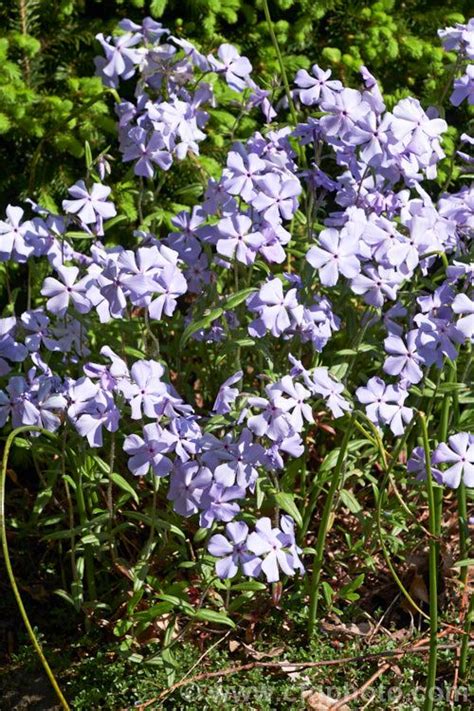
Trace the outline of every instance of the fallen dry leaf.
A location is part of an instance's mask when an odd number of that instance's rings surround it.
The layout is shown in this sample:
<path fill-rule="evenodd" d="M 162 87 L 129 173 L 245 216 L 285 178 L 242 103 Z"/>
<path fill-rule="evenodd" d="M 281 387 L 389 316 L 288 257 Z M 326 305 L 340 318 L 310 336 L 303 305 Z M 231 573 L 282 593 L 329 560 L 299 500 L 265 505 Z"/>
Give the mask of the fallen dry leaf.
<path fill-rule="evenodd" d="M 332 698 L 321 692 L 306 691 L 302 693 L 302 697 L 304 700 L 307 708 L 316 711 L 326 711 L 334 707 L 338 702 L 337 700 Z M 341 711 L 351 711 L 348 705 L 345 704 L 339 707 Z"/>
<path fill-rule="evenodd" d="M 415 573 L 409 589 L 410 595 L 416 600 L 420 600 L 426 603 L 429 603 L 429 595 L 427 587 L 425 581 L 423 577 L 417 573 Z"/>
<path fill-rule="evenodd" d="M 284 652 L 284 647 L 276 647 L 271 649 L 267 652 L 261 652 L 252 648 L 249 644 L 242 643 L 242 645 L 251 657 L 258 661 L 267 658 L 272 658 L 276 657 L 280 655 Z"/>
<path fill-rule="evenodd" d="M 330 636 L 339 638 L 349 638 L 357 636 L 368 636 L 372 631 L 374 626 L 370 622 L 354 623 L 343 623 L 339 621 L 335 623 L 333 623 L 326 621 L 322 621 L 321 626 L 324 631 Z"/>

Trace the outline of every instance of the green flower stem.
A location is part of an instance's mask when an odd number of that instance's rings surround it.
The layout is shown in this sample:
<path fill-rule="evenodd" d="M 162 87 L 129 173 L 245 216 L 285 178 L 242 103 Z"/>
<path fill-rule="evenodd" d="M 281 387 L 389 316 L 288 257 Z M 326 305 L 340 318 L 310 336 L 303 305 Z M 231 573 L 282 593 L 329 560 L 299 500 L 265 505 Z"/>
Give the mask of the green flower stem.
<path fill-rule="evenodd" d="M 464 634 L 461 646 L 460 661 L 459 671 L 461 680 L 467 680 L 468 674 L 468 656 L 470 636 L 471 635 L 472 621 L 474 617 L 474 595 L 471 595 L 468 609 L 465 621 Z"/>
<path fill-rule="evenodd" d="M 310 640 L 314 632 L 317 615 L 320 587 L 320 581 L 325 543 L 329 522 L 337 489 L 340 483 L 341 476 L 345 462 L 348 447 L 353 430 L 354 419 L 353 415 L 346 428 L 341 445 L 337 462 L 332 474 L 318 532 L 316 544 L 316 551 L 314 556 L 313 569 L 310 587 L 310 595 L 308 629 L 308 637 Z"/>
<path fill-rule="evenodd" d="M 392 576 L 401 592 L 413 608 L 423 617 L 428 619 L 428 615 L 419 607 L 410 594 L 399 577 L 391 560 L 389 552 L 385 543 L 381 520 L 382 505 L 384 498 L 384 493 L 387 485 L 390 479 L 391 472 L 397 461 L 400 453 L 405 445 L 411 430 L 413 421 L 406 429 L 404 434 L 391 454 L 391 460 L 389 464 L 387 456 L 380 434 L 375 426 L 364 414 L 359 412 L 357 414 L 363 418 L 374 434 L 377 443 L 377 447 L 381 457 L 384 471 L 384 477 L 379 487 L 376 510 L 376 525 L 378 538 L 386 564 L 389 569 Z"/>
<path fill-rule="evenodd" d="M 96 590 L 94 564 L 94 554 L 91 544 L 84 544 L 84 560 L 87 583 L 87 592 L 89 601 L 94 601 L 96 598 Z M 82 469 L 78 468 L 77 472 L 76 489 L 76 497 L 79 520 L 82 527 L 86 527 L 88 520 L 88 516 L 85 496 Z M 90 623 L 89 617 L 86 614 L 85 621 L 86 629 L 89 629 Z M 78 582 L 76 569 L 75 583 Z M 72 554 L 75 556 L 75 550 Z"/>
<path fill-rule="evenodd" d="M 457 492 L 458 516 L 460 560 L 467 560 L 469 556 L 469 546 L 467 506 L 466 488 L 464 482 L 461 482 Z M 471 620 L 474 609 L 474 596 L 471 596 L 464 624 L 464 630 L 465 634 L 461 642 L 460 663 L 459 667 L 461 679 L 466 678 L 468 657 L 468 644 L 471 627 Z M 457 383 L 457 382 L 468 383 L 468 373 L 471 357 L 470 353 L 463 377 L 459 381 L 457 375 L 457 361 L 450 362 L 450 382 Z M 453 416 L 453 421 L 456 432 L 459 419 L 459 399 L 457 390 L 453 389 L 452 394 Z M 460 581 L 462 594 L 465 595 L 468 575 L 468 564 L 460 566 Z M 443 437 L 440 441 L 446 441 L 448 437 L 449 431 L 450 417 L 446 414 L 443 424 Z M 448 399 L 449 395 L 448 393 L 445 398 Z"/>
<path fill-rule="evenodd" d="M 12 568 L 9 552 L 6 532 L 5 509 L 5 493 L 6 475 L 10 450 L 15 438 L 22 433 L 31 432 L 38 432 L 49 437 L 54 437 L 51 432 L 47 431 L 35 426 L 23 426 L 17 428 L 10 433 L 6 441 L 3 456 L 2 466 L 0 474 L 0 535 L 3 554 L 8 577 L 17 605 L 33 646 L 37 654 L 62 706 L 66 711 L 70 711 L 70 708 L 47 661 L 39 641 L 30 622 L 20 594 Z"/>
<path fill-rule="evenodd" d="M 303 518 L 303 525 L 301 529 L 301 540 L 304 540 L 309 527 L 314 509 L 316 505 L 317 500 L 324 484 L 319 481 L 320 477 L 316 474 L 312 483 L 309 494 L 308 501 Z"/>
<path fill-rule="evenodd" d="M 426 464 L 426 486 L 429 509 L 429 527 L 431 535 L 429 542 L 429 599 L 430 621 L 430 634 L 428 670 L 424 707 L 424 711 L 432 711 L 434 702 L 434 692 L 436 681 L 437 660 L 438 610 L 437 587 L 438 566 L 437 535 L 437 512 L 431 468 L 431 457 L 426 416 L 423 412 L 419 412 L 419 419 Z"/>
<path fill-rule="evenodd" d="M 107 499 L 108 521 L 108 529 L 109 547 L 112 560 L 114 564 L 116 560 L 116 552 L 115 541 L 113 532 L 113 528 L 115 520 L 115 509 L 113 497 L 113 481 L 112 477 L 115 463 L 115 432 L 112 432 L 110 440 L 109 469 L 107 487 Z"/>
<path fill-rule="evenodd" d="M 465 484 L 461 482 L 457 492 L 459 539 L 460 561 L 467 560 L 468 556 L 468 544 L 469 540 L 467 526 L 467 505 Z M 451 415 L 450 408 L 453 404 L 453 425 L 457 426 L 459 418 L 459 400 L 457 390 L 453 388 L 452 392 L 446 392 L 443 402 L 439 437 L 441 442 L 446 442 L 448 438 Z M 464 624 L 464 635 L 461 643 L 459 671 L 461 679 L 465 678 L 467 670 L 468 652 L 468 643 L 470 632 L 474 598 L 472 595 Z M 468 565 L 461 565 L 459 581 L 462 594 L 465 595 L 468 572 Z M 449 362 L 449 371 L 446 379 L 447 383 L 457 383 L 457 361 Z M 467 382 L 467 370 L 466 370 L 460 382 Z M 439 547 L 437 554 L 439 558 Z M 440 486 L 441 496 L 442 490 Z"/>
<path fill-rule="evenodd" d="M 296 126 L 298 120 L 296 110 L 292 97 L 288 80 L 280 48 L 275 34 L 267 0 L 262 0 L 265 17 L 268 26 L 270 37 L 276 53 L 280 68 L 282 80 L 290 111 L 293 120 Z"/>
<path fill-rule="evenodd" d="M 459 529 L 460 549 L 460 559 L 465 561 L 468 557 L 468 543 L 467 518 L 467 501 L 465 484 L 461 483 L 457 492 L 458 502 Z M 468 643 L 470 635 L 471 625 L 471 619 L 474 612 L 474 595 L 471 596 L 464 624 L 464 636 L 461 643 L 460 662 L 459 670 L 461 679 L 465 679 L 467 671 L 468 653 Z M 460 573 L 461 593 L 465 595 L 468 573 L 468 564 L 461 566 Z"/>

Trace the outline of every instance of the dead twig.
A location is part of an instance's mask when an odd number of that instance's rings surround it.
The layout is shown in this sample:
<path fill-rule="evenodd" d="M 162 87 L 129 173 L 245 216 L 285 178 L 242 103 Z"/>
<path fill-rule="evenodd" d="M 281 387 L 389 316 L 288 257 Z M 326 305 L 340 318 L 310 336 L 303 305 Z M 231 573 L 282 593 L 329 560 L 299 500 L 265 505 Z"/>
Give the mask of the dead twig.
<path fill-rule="evenodd" d="M 381 676 L 391 667 L 391 663 L 384 663 L 362 686 L 350 694 L 346 696 L 340 700 L 330 707 L 332 711 L 336 711 L 357 698 L 362 695 L 367 688 L 368 688 Z"/>
<path fill-rule="evenodd" d="M 161 692 L 158 696 L 136 706 L 137 711 L 142 711 L 157 702 L 162 700 L 182 686 L 213 678 L 228 676 L 258 668 L 265 668 L 271 670 L 281 671 L 289 668 L 293 671 L 299 669 L 323 667 L 354 663 L 359 663 L 390 658 L 398 658 L 411 653 L 421 654 L 429 652 L 429 646 L 415 646 L 363 655 L 327 660 L 300 662 L 262 662 L 256 661 L 219 670 L 204 673 L 179 681 Z M 440 644 L 438 650 L 449 650 L 457 648 L 457 644 Z M 469 642 L 469 648 L 474 647 L 474 642 Z"/>
<path fill-rule="evenodd" d="M 392 662 L 386 662 L 359 688 L 339 701 L 330 708 L 335 711 L 355 699 L 362 695 L 364 691 L 368 688 L 384 673 L 392 666 Z M 424 637 L 411 646 L 411 651 L 415 653 L 419 650 L 424 649 L 428 638 Z M 444 637 L 449 633 L 448 630 L 444 630 L 439 633 L 440 638 Z M 440 645 L 440 648 L 444 646 L 444 648 L 451 646 L 449 645 Z M 454 645 L 450 645 L 454 648 L 459 649 Z"/>
<path fill-rule="evenodd" d="M 450 694 L 450 705 L 453 706 L 455 697 L 459 682 L 459 676 L 461 656 L 461 645 L 459 645 L 456 651 L 456 657 L 454 675 L 453 683 Z M 463 592 L 461 602 L 459 618 L 460 624 L 463 624 L 468 607 L 470 594 L 469 584 L 465 584 Z"/>

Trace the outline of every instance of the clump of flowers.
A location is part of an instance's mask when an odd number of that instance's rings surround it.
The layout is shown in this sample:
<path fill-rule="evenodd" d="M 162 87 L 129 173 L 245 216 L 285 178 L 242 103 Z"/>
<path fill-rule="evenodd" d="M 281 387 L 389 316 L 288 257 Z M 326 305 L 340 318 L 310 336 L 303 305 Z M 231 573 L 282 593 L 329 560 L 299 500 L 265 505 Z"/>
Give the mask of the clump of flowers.
<path fill-rule="evenodd" d="M 101 448 L 113 439 L 122 450 L 131 476 L 153 476 L 165 482 L 167 500 L 177 517 L 194 518 L 209 534 L 206 547 L 219 578 L 261 577 L 270 583 L 305 572 L 298 540 L 295 490 L 279 490 L 289 461 L 307 459 L 309 439 L 316 437 L 321 420 L 327 428 L 359 411 L 388 442 L 404 436 L 415 417 L 424 384 L 470 348 L 474 338 L 473 265 L 470 254 L 474 224 L 474 193 L 471 185 L 440 191 L 435 181 L 448 123 L 432 108 L 409 96 L 387 110 L 375 78 L 363 66 L 360 89 L 348 88 L 317 65 L 297 73 L 290 97 L 299 111 L 300 123 L 291 125 L 284 101 L 272 107 L 270 94 L 252 78 L 252 64 L 228 43 L 209 56 L 148 18 L 140 25 L 124 19 L 116 36 L 98 38 L 105 54 L 95 62 L 103 83 L 117 92 L 126 82 L 128 98 L 116 103 L 119 151 L 133 174 L 150 186 L 183 161 L 198 161 L 219 96 L 237 108 L 237 116 L 252 112 L 263 125 L 249 136 L 230 141 L 217 174 L 205 178 L 197 204 L 176 211 L 169 226 L 144 219 L 126 246 L 109 239 L 117 213 L 112 191 L 95 172 L 71 186 L 60 215 L 33 204 L 30 218 L 21 207 L 9 206 L 0 227 L 0 259 L 8 268 L 16 262 L 45 275 L 29 307 L 0 320 L 0 426 L 33 425 L 52 431 L 63 428 L 90 448 Z M 196 348 L 215 349 L 220 367 L 206 385 L 213 397 L 203 406 L 183 396 L 177 367 L 159 347 L 166 338 L 181 342 L 179 353 Z M 474 486 L 474 434 L 461 430 L 437 445 L 432 458 L 435 479 L 451 487 Z M 440 32 L 446 50 L 459 52 L 461 77 L 455 79 L 451 103 L 472 102 L 473 23 Z M 133 342 L 127 346 L 125 329 L 110 348 L 108 337 L 117 321 L 131 328 Z M 427 462 L 416 448 L 407 468 L 422 477 Z M 372 356 L 350 366 L 366 350 Z"/>

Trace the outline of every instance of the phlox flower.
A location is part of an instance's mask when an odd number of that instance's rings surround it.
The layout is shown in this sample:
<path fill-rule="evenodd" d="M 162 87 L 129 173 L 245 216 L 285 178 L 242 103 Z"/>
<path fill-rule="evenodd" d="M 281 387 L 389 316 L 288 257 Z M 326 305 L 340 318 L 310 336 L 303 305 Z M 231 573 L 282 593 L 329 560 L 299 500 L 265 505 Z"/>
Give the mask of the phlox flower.
<path fill-rule="evenodd" d="M 123 154 L 123 162 L 135 160 L 134 169 L 135 175 L 150 178 L 154 177 L 155 171 L 154 164 L 158 166 L 163 170 L 168 170 L 172 164 L 172 157 L 162 135 L 158 132 L 153 132 L 150 137 L 145 130 L 139 127 L 134 127 L 128 134 L 130 142 Z"/>
<path fill-rule="evenodd" d="M 236 144 L 228 154 L 226 176 L 223 183 L 224 188 L 230 195 L 240 195 L 247 203 L 255 196 L 257 180 L 266 169 L 266 164 L 256 153 L 247 153 L 245 147 L 241 144 Z"/>
<path fill-rule="evenodd" d="M 248 216 L 240 214 L 236 214 L 219 221 L 217 227 L 220 238 L 217 240 L 216 247 L 218 253 L 226 257 L 231 258 L 235 256 L 236 260 L 248 266 L 254 262 L 259 248 L 264 243 L 265 239 L 261 233 L 254 230 L 252 221 Z"/>
<path fill-rule="evenodd" d="M 298 202 L 297 198 L 302 189 L 300 181 L 293 176 L 291 177 L 274 173 L 269 173 L 258 180 L 258 190 L 255 195 L 250 201 L 252 206 L 271 224 L 278 224 L 281 219 L 291 220 L 298 206 Z"/>
<path fill-rule="evenodd" d="M 28 356 L 28 349 L 23 344 L 16 342 L 14 337 L 17 321 L 15 317 L 9 317 L 0 319 L 0 376 L 7 374 L 11 370 L 9 362 L 22 362 Z"/>
<path fill-rule="evenodd" d="M 239 394 L 239 389 L 231 386 L 241 381 L 243 376 L 243 371 L 238 371 L 224 381 L 219 390 L 212 409 L 218 414 L 228 414 L 231 410 L 231 406 Z"/>
<path fill-rule="evenodd" d="M 83 180 L 81 180 L 67 190 L 74 199 L 63 201 L 63 209 L 68 213 L 76 215 L 85 225 L 94 224 L 102 225 L 102 220 L 111 218 L 117 214 L 114 204 L 106 201 L 111 192 L 111 188 L 99 183 L 94 184 L 89 192 Z M 101 234 L 101 228 L 98 233 Z"/>
<path fill-rule="evenodd" d="M 336 380 L 329 372 L 326 367 L 316 367 L 312 372 L 311 378 L 305 378 L 305 381 L 312 392 L 320 396 L 324 399 L 334 418 L 338 418 L 344 415 L 346 412 L 351 410 L 351 404 L 341 395 L 344 389 L 344 385 Z"/>
<path fill-rule="evenodd" d="M 72 267 L 58 266 L 56 271 L 61 280 L 52 277 L 48 277 L 44 280 L 41 292 L 42 295 L 48 297 L 46 306 L 49 311 L 59 316 L 63 316 L 67 310 L 71 300 L 75 309 L 80 313 L 87 313 L 91 308 L 91 303 L 86 294 L 88 285 L 90 281 L 90 277 L 86 276 L 76 282 L 79 271 L 78 267 Z"/>
<path fill-rule="evenodd" d="M 281 279 L 274 278 L 263 285 L 257 294 L 253 295 L 246 303 L 250 309 L 259 313 L 259 318 L 251 323 L 249 327 L 249 334 L 261 337 L 269 330 L 273 336 L 277 337 L 289 329 L 292 323 L 301 323 L 304 307 L 298 303 L 296 289 L 291 289 L 284 295 Z"/>
<path fill-rule="evenodd" d="M 330 79 L 331 75 L 331 70 L 323 71 L 316 63 L 311 68 L 312 76 L 304 69 L 298 70 L 295 79 L 295 83 L 299 88 L 297 91 L 300 101 L 305 105 L 310 106 L 318 103 L 321 101 L 332 101 L 334 93 L 342 91 L 343 87 L 340 81 Z"/>
<path fill-rule="evenodd" d="M 388 424 L 393 433 L 398 436 L 404 433 L 405 427 L 413 418 L 413 410 L 403 404 L 408 396 L 408 392 L 399 386 L 395 385 L 387 385 L 380 377 L 372 377 L 368 382 L 366 387 L 359 387 L 356 391 L 356 396 L 361 403 L 365 405 L 367 417 L 376 425 L 381 426 Z"/>
<path fill-rule="evenodd" d="M 130 455 L 128 462 L 128 469 L 136 476 L 142 476 L 148 473 L 150 467 L 155 475 L 159 477 L 167 475 L 173 467 L 172 461 L 164 455 L 171 451 L 172 447 L 172 439 L 166 429 L 161 428 L 157 423 L 151 423 L 143 426 L 143 438 L 135 434 L 130 435 L 126 437 L 122 448 Z"/>
<path fill-rule="evenodd" d="M 76 429 L 81 436 L 87 438 L 90 447 L 101 447 L 103 443 L 102 427 L 111 432 L 116 432 L 118 428 L 121 415 L 119 410 L 115 404 L 113 397 L 110 393 L 99 389 L 93 399 L 87 401 L 81 410 L 79 417 L 74 422 Z"/>
<path fill-rule="evenodd" d="M 234 521 L 226 524 L 225 530 L 226 536 L 220 534 L 216 534 L 211 537 L 207 547 L 210 554 L 219 559 L 216 563 L 216 573 L 222 579 L 229 579 L 235 577 L 240 567 L 245 576 L 256 577 L 259 575 L 261 567 L 261 560 L 248 550 L 246 543 L 249 529 L 246 523 L 242 521 Z"/>
<path fill-rule="evenodd" d="M 32 222 L 28 221 L 22 222 L 24 212 L 22 208 L 8 205 L 6 209 L 6 221 L 0 220 L 0 262 L 6 261 L 13 258 L 16 262 L 23 263 L 27 261 L 34 251 L 34 247 L 28 239 L 29 234 L 34 238 L 34 232 Z"/>
<path fill-rule="evenodd" d="M 463 315 L 456 321 L 456 329 L 469 341 L 474 339 L 474 300 L 468 297 L 467 294 L 458 294 L 455 298 L 452 304 L 452 308 L 453 312 L 459 315 Z"/>
<path fill-rule="evenodd" d="M 286 412 L 292 427 L 295 432 L 301 432 L 304 426 L 305 421 L 310 423 L 314 422 L 311 406 L 307 401 L 311 394 L 301 383 L 294 382 L 291 375 L 286 375 L 276 383 L 272 391 L 275 393 L 274 403 L 277 407 L 281 407 Z"/>
<path fill-rule="evenodd" d="M 474 435 L 467 432 L 461 432 L 449 437 L 447 444 L 443 442 L 439 444 L 433 453 L 432 457 L 432 461 L 434 465 L 445 464 L 450 464 L 449 468 L 442 471 L 437 477 L 440 482 L 452 488 L 458 488 L 462 480 L 467 487 L 474 487 Z"/>
<path fill-rule="evenodd" d="M 247 539 L 247 546 L 250 551 L 263 559 L 261 569 L 265 575 L 268 582 L 277 582 L 280 578 L 280 570 L 286 575 L 293 576 L 297 570 L 301 570 L 301 563 L 298 557 L 298 550 L 295 545 L 288 526 L 285 522 L 286 532 L 272 526 L 270 518 L 264 516 L 255 524 L 255 531 L 250 534 Z"/>
<path fill-rule="evenodd" d="M 406 339 L 406 343 L 400 336 L 393 334 L 389 335 L 384 341 L 384 348 L 388 356 L 384 362 L 383 368 L 385 372 L 391 375 L 398 375 L 403 379 L 412 384 L 418 383 L 423 378 L 423 373 L 420 367 L 422 360 L 417 351 L 417 341 L 418 331 L 415 329 L 408 332 Z"/>
<path fill-rule="evenodd" d="M 318 269 L 321 283 L 327 286 L 335 286 L 339 280 L 339 272 L 348 278 L 354 278 L 360 271 L 360 262 L 356 255 L 358 251 L 358 241 L 353 239 L 344 230 L 326 229 L 321 232 L 318 238 L 319 245 L 311 246 L 306 255 L 306 259 L 314 268 Z"/>
<path fill-rule="evenodd" d="M 469 64 L 466 68 L 465 74 L 454 81 L 454 89 L 450 97 L 450 100 L 453 105 L 457 107 L 466 99 L 469 105 L 474 105 L 474 64 Z"/>
<path fill-rule="evenodd" d="M 252 70 L 252 66 L 249 60 L 245 57 L 241 57 L 236 48 L 227 43 L 222 43 L 218 49 L 217 54 L 218 59 L 211 55 L 207 56 L 213 70 L 224 75 L 226 81 L 230 87 L 236 91 L 242 91 L 246 85 L 246 81 Z"/>
<path fill-rule="evenodd" d="M 140 63 L 143 55 L 143 49 L 133 49 L 137 44 L 142 41 L 142 37 L 141 33 L 134 33 L 127 32 L 121 36 L 109 37 L 105 38 L 103 33 L 96 34 L 96 38 L 103 48 L 105 53 L 105 57 L 99 57 L 95 60 L 97 71 L 106 85 L 115 88 L 118 86 L 119 78 L 128 79 L 134 74 L 136 65 Z"/>
<path fill-rule="evenodd" d="M 183 463 L 181 462 L 176 462 L 174 468 L 171 474 L 169 490 L 167 496 L 168 500 L 172 501 L 175 512 L 185 517 L 189 517 L 198 511 L 203 494 L 211 484 L 212 480 L 212 473 L 208 468 L 200 466 L 197 462 L 193 461 Z"/>

